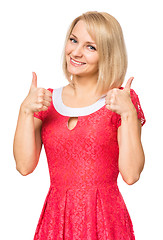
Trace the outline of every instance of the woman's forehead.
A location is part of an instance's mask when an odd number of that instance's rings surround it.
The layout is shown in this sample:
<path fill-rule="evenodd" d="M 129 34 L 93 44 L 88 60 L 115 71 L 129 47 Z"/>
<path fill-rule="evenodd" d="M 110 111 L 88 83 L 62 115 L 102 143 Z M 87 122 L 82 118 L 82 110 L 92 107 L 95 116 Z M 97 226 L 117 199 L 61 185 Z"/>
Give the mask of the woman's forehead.
<path fill-rule="evenodd" d="M 86 42 L 93 43 L 95 44 L 95 41 L 94 40 L 90 35 L 87 30 L 87 26 L 85 22 L 83 20 L 79 20 L 76 24 L 72 30 L 71 34 L 76 37 L 84 40 L 84 38 Z"/>

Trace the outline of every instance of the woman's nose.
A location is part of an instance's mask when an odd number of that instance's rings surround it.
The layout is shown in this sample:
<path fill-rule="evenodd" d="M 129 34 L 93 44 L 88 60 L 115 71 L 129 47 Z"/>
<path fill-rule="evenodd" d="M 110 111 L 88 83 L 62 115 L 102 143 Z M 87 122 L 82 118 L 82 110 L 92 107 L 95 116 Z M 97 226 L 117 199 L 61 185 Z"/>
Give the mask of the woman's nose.
<path fill-rule="evenodd" d="M 81 57 L 83 54 L 82 46 L 78 45 L 77 47 L 76 45 L 72 52 L 73 56 L 75 57 L 76 56 Z"/>

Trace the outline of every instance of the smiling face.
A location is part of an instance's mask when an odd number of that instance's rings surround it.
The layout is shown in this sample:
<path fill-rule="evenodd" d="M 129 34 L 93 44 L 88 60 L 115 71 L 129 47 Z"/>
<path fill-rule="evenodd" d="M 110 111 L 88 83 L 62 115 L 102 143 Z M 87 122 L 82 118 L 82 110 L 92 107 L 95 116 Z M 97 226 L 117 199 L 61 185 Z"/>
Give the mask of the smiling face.
<path fill-rule="evenodd" d="M 91 76 L 96 74 L 98 78 L 98 63 L 99 57 L 97 51 L 96 45 L 94 41 L 88 33 L 86 29 L 86 26 L 84 21 L 83 20 L 79 20 L 73 29 L 71 34 L 66 45 L 65 52 L 67 65 L 67 69 L 70 74 L 76 75 L 81 77 L 90 75 Z"/>

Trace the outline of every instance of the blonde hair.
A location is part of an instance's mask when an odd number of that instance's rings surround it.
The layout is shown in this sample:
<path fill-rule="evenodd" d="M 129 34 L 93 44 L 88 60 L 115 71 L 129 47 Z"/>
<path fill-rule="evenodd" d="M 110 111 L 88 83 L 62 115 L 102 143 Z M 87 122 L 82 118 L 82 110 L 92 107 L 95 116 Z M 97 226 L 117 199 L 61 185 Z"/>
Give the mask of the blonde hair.
<path fill-rule="evenodd" d="M 97 83 L 96 93 L 106 94 L 107 91 L 115 87 L 120 88 L 124 80 L 126 74 L 128 61 L 127 58 L 127 53 L 124 39 L 122 29 L 118 21 L 114 17 L 109 14 L 105 12 L 89 11 L 74 19 L 69 28 L 66 36 L 63 55 L 63 71 L 70 84 L 75 87 L 74 81 L 70 79 L 71 75 L 67 70 L 67 65 L 65 53 L 65 48 L 74 27 L 79 20 L 83 20 L 86 24 L 87 30 L 90 35 L 95 42 L 97 47 L 97 51 L 99 56 L 99 69 Z"/>

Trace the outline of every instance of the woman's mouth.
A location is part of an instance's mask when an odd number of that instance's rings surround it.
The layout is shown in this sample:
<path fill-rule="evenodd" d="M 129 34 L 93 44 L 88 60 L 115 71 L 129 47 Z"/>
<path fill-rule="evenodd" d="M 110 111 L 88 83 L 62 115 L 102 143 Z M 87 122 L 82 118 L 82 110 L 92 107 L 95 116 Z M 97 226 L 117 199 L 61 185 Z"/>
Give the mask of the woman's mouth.
<path fill-rule="evenodd" d="M 73 66 L 77 67 L 85 65 L 86 63 L 81 62 L 77 61 L 76 61 L 70 57 L 70 62 Z"/>

